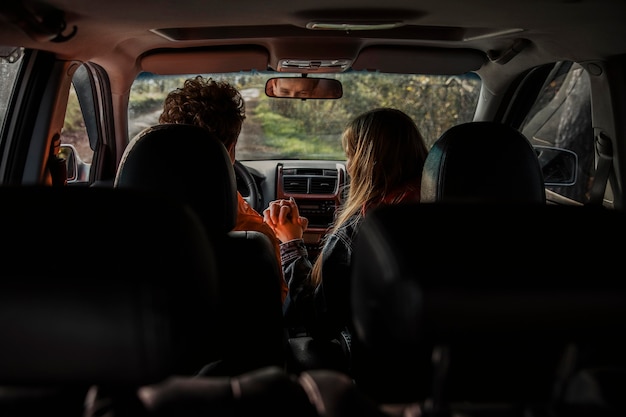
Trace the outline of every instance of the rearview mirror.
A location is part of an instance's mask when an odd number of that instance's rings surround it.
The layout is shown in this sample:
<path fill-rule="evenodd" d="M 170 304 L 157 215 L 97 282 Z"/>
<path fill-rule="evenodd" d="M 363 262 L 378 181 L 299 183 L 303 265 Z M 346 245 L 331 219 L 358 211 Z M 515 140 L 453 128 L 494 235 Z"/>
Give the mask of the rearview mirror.
<path fill-rule="evenodd" d="M 342 85 L 339 80 L 326 78 L 292 77 L 277 77 L 269 79 L 266 83 L 265 92 L 267 96 L 277 98 L 321 99 L 336 99 L 341 98 L 343 94 Z"/>
<path fill-rule="evenodd" d="M 566 149 L 546 146 L 534 146 L 544 177 L 544 184 L 547 186 L 565 186 L 574 185 L 577 179 L 578 161 L 577 153 Z"/>

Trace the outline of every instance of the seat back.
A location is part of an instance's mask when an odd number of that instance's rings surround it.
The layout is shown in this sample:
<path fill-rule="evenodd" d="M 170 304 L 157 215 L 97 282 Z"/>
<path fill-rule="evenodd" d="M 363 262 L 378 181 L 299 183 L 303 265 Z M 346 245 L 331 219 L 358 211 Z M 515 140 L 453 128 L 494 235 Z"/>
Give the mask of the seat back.
<path fill-rule="evenodd" d="M 624 284 L 602 268 L 602 263 L 620 259 L 626 248 L 620 244 L 603 245 L 589 244 L 626 233 L 626 218 L 624 212 L 588 207 L 524 204 L 468 204 L 422 203 L 413 205 L 384 207 L 367 214 L 357 240 L 353 260 L 353 311 L 360 351 L 356 351 L 357 385 L 381 401 L 404 402 L 417 400 L 431 405 L 426 411 L 441 412 L 457 407 L 459 412 L 494 410 L 524 411 L 535 406 L 549 407 L 562 400 L 564 383 L 585 363 L 584 352 L 610 350 L 623 352 L 625 344 L 621 335 L 626 331 L 626 293 Z M 559 240 L 545 247 L 538 237 L 547 233 Z M 588 386 L 578 398 L 588 398 L 596 393 Z M 608 365 L 624 370 L 622 359 Z"/>
<path fill-rule="evenodd" d="M 456 125 L 446 131 L 431 147 L 423 168 L 421 192 L 421 202 L 428 202 L 520 202 L 545 203 L 545 192 L 542 172 L 535 151 L 525 136 L 512 127 L 495 122 L 481 121 Z"/>
<path fill-rule="evenodd" d="M 205 363 L 218 357 L 213 345 L 219 336 L 215 322 L 218 285 L 212 244 L 202 230 L 199 219 L 191 209 L 176 202 L 153 195 L 101 188 L 77 187 L 1 187 L 0 223 L 3 252 L 2 278 L 0 285 L 0 330 L 4 342 L 0 346 L 0 408 L 9 415 L 24 415 L 59 412 L 64 415 L 81 412 L 86 388 L 93 384 L 119 388 L 154 383 L 174 374 L 191 374 Z"/>
<path fill-rule="evenodd" d="M 452 127 L 435 142 L 424 164 L 420 205 L 383 208 L 368 215 L 360 233 L 353 260 L 353 304 L 357 334 L 355 361 L 360 386 L 383 401 L 400 402 L 418 400 L 430 405 L 424 411 L 435 413 L 457 412 L 484 415 L 497 411 L 506 415 L 520 415 L 536 406 L 554 412 L 565 410 L 593 414 L 616 410 L 609 394 L 626 385 L 626 362 L 619 353 L 626 347 L 617 335 L 626 330 L 626 287 L 601 270 L 600 264 L 619 257 L 624 245 L 596 245 L 626 230 L 624 213 L 600 208 L 546 205 L 544 184 L 537 156 L 527 139 L 515 129 L 495 122 L 471 122 Z M 551 236 L 544 246 L 539 236 Z"/>
<path fill-rule="evenodd" d="M 285 338 L 283 322 L 280 280 L 282 276 L 272 245 L 267 236 L 255 231 L 232 231 L 237 218 L 237 190 L 233 164 L 223 144 L 207 130 L 197 126 L 180 124 L 162 124 L 145 129 L 134 138 L 125 151 L 116 176 L 115 188 L 144 189 L 163 193 L 187 203 L 195 210 L 207 232 L 215 242 L 220 280 L 220 321 L 223 325 L 221 343 L 222 361 L 212 364 L 203 371 L 213 374 L 237 374 L 263 366 L 284 365 Z"/>

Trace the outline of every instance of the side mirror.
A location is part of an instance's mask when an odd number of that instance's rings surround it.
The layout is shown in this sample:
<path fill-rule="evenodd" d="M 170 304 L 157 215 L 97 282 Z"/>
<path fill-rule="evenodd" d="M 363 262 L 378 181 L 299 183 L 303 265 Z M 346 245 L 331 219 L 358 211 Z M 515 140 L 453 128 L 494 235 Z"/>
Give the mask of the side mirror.
<path fill-rule="evenodd" d="M 578 164 L 578 157 L 576 153 L 566 149 L 547 146 L 534 146 L 544 177 L 544 182 L 546 186 L 570 186 L 575 184 L 577 178 Z"/>
<path fill-rule="evenodd" d="M 343 94 L 342 85 L 339 80 L 326 78 L 292 77 L 278 77 L 271 78 L 266 82 L 265 89 L 266 96 L 277 98 L 321 99 L 336 99 L 341 98 Z"/>
<path fill-rule="evenodd" d="M 67 172 L 67 183 L 84 182 L 88 182 L 89 178 L 89 172 L 91 164 L 85 163 L 80 157 L 75 147 L 70 144 L 62 144 L 60 147 L 58 156 L 65 160 Z"/>

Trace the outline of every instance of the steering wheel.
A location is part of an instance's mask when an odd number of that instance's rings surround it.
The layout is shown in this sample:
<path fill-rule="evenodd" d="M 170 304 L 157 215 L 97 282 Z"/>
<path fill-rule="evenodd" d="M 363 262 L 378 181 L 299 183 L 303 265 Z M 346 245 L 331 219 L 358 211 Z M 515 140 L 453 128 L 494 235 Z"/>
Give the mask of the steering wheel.
<path fill-rule="evenodd" d="M 235 175 L 237 180 L 237 189 L 251 207 L 260 213 L 263 208 L 262 206 L 261 195 L 254 178 L 250 172 L 242 163 L 235 159 L 234 166 Z"/>

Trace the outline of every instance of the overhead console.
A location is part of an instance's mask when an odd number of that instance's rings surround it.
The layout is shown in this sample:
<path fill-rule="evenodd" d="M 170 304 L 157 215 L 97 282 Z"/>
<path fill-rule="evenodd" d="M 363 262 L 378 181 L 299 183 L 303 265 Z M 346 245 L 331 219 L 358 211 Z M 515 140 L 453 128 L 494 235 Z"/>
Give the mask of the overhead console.
<path fill-rule="evenodd" d="M 304 237 L 311 259 L 315 258 L 319 252 L 321 239 L 334 219 L 335 212 L 341 203 L 342 194 L 347 182 L 347 174 L 344 164 L 331 162 L 325 164 L 318 161 L 313 165 L 299 161 L 293 165 L 279 164 L 277 168 L 277 198 L 294 198 L 300 211 L 300 215 L 308 218 L 309 224 Z"/>

